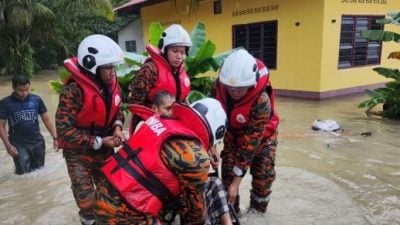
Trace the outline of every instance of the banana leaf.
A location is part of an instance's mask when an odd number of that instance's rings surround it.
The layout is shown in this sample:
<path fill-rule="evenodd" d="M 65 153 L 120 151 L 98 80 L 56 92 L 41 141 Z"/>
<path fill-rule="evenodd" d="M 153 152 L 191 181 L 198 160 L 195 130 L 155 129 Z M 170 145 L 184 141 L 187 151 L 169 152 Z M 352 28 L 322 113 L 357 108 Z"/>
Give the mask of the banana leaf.
<path fill-rule="evenodd" d="M 49 80 L 48 82 L 50 89 L 54 92 L 58 94 L 62 92 L 61 91 L 63 87 L 63 82 L 62 82 L 59 80 Z"/>
<path fill-rule="evenodd" d="M 153 22 L 150 24 L 149 31 L 149 43 L 154 46 L 158 46 L 159 41 L 162 33 L 163 31 L 163 29 L 160 23 L 161 22 Z"/>
<path fill-rule="evenodd" d="M 197 74 L 194 72 L 199 70 L 202 71 L 208 67 L 204 65 L 201 64 L 208 62 L 204 62 L 207 60 L 211 58 L 212 58 L 216 48 L 214 43 L 213 43 L 209 40 L 208 40 L 202 44 L 196 55 L 192 55 L 188 57 L 187 56 L 186 67 L 187 73 L 192 77 L 193 77 Z M 203 67 L 200 69 L 196 67 L 198 67 Z"/>
<path fill-rule="evenodd" d="M 200 49 L 200 48 L 205 41 L 206 39 L 205 25 L 202 23 L 200 22 L 196 24 L 196 25 L 193 29 L 191 34 L 192 46 L 190 49 L 189 54 L 187 55 L 192 56 L 197 55 Z"/>
<path fill-rule="evenodd" d="M 368 38 L 369 40 L 380 41 L 390 42 L 391 41 L 399 42 L 400 38 L 400 35 L 397 33 L 392 32 L 388 31 L 378 30 L 365 30 L 361 31 L 361 33 L 362 36 Z"/>
<path fill-rule="evenodd" d="M 124 52 L 124 58 L 125 62 L 129 65 L 132 65 L 141 66 L 147 58 L 147 57 L 141 54 L 134 53 L 130 52 Z"/>
<path fill-rule="evenodd" d="M 397 69 L 392 69 L 381 67 L 377 67 L 372 69 L 375 71 L 379 74 L 387 78 L 391 78 L 396 80 L 399 81 L 400 81 L 400 71 Z"/>
<path fill-rule="evenodd" d="M 199 91 L 193 90 L 191 91 L 190 92 L 186 98 L 186 102 L 191 103 L 204 98 L 207 97 L 206 95 Z"/>
<path fill-rule="evenodd" d="M 392 90 L 400 90 L 400 86 L 400 81 L 390 81 L 392 82 L 387 82 L 385 85 L 386 87 L 392 89 Z M 399 91 L 399 95 L 400 93 L 400 91 Z"/>

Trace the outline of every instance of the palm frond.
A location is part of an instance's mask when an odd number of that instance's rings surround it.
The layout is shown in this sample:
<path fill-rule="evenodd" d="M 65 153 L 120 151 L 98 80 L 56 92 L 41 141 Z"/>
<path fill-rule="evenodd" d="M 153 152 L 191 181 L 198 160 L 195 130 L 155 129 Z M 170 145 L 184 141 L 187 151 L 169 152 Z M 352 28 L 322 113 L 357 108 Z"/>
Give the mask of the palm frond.
<path fill-rule="evenodd" d="M 8 29 L 8 30 L 16 32 L 22 31 L 22 32 L 26 31 L 31 28 L 32 23 L 33 21 L 33 17 L 31 13 L 26 9 L 19 7 L 14 7 L 8 14 L 8 19 L 7 17 L 8 24 L 6 25 Z"/>

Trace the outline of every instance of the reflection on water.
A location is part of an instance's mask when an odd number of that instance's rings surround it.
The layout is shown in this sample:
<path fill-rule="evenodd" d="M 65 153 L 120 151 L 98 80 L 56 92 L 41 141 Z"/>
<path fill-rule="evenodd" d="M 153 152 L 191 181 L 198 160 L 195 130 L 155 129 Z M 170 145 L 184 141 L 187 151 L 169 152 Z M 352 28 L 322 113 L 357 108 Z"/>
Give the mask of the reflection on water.
<path fill-rule="evenodd" d="M 280 139 L 277 158 L 277 179 L 273 186 L 273 192 L 268 212 L 265 216 L 246 215 L 241 219 L 243 224 L 253 225 L 270 224 L 325 224 L 380 224 L 385 225 L 400 224 L 400 170 L 399 157 L 400 141 L 397 137 L 400 132 L 400 122 L 366 117 L 362 110 L 357 109 L 357 104 L 366 98 L 365 96 L 354 96 L 322 101 L 313 101 L 284 98 L 278 98 L 278 107 L 282 120 L 280 128 Z M 42 131 L 47 141 L 46 164 L 44 168 L 29 174 L 18 176 L 13 174 L 13 164 L 3 145 L 0 146 L 0 224 L 10 225 L 15 224 L 78 224 L 77 211 L 71 191 L 65 164 L 60 152 L 54 152 L 51 148 L 52 139 L 42 123 Z M 50 114 L 54 115 L 55 109 L 58 102 L 58 96 L 50 91 L 46 81 L 50 79 L 57 79 L 57 75 L 46 73 L 36 77 L 32 84 L 35 92 L 41 95 L 47 106 Z M 334 119 L 342 126 L 343 131 L 337 134 L 332 133 L 312 131 L 310 127 L 313 121 L 317 119 Z M 0 77 L 0 98 L 10 94 L 11 85 L 4 77 Z M 248 190 L 241 190 L 243 208 L 247 207 L 249 194 Z M 242 187 L 249 188 L 249 177 L 245 177 Z M 370 131 L 370 136 L 360 135 Z"/>

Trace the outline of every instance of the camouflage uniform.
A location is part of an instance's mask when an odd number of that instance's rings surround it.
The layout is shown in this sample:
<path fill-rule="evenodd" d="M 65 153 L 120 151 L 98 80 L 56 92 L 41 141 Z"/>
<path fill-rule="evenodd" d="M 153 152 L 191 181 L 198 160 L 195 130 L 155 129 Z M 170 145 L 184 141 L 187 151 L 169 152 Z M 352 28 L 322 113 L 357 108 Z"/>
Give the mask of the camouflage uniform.
<path fill-rule="evenodd" d="M 158 78 L 158 73 L 156 65 L 151 61 L 144 63 L 130 84 L 128 88 L 130 92 L 129 99 L 129 103 L 143 105 L 151 108 L 152 104 L 147 97 L 154 86 L 154 85 Z M 136 127 L 142 120 L 139 116 L 133 115 L 130 121 L 130 125 L 132 133 Z"/>
<path fill-rule="evenodd" d="M 82 221 L 94 221 L 93 202 L 95 187 L 99 183 L 100 169 L 104 160 L 113 153 L 113 149 L 104 149 L 94 150 L 92 147 L 95 139 L 94 135 L 91 131 L 84 129 L 80 129 L 75 126 L 78 113 L 82 107 L 83 101 L 83 92 L 74 81 L 64 86 L 60 98 L 56 114 L 56 125 L 58 137 L 70 143 L 74 143 L 75 147 L 64 146 L 63 151 L 63 155 L 66 161 L 68 171 L 71 181 L 71 188 L 77 204 L 79 208 L 79 213 Z M 109 128 L 95 134 L 98 136 L 110 135 L 113 131 Z M 115 120 L 119 120 L 123 121 L 124 116 L 121 110 L 116 116 Z"/>
<path fill-rule="evenodd" d="M 151 90 L 156 82 L 158 78 L 158 74 L 156 65 L 151 61 L 150 61 L 146 63 L 145 63 L 138 72 L 128 87 L 130 91 L 129 102 L 132 103 L 143 105 L 147 106 L 147 107 L 151 108 L 151 103 L 147 98 Z"/>
<path fill-rule="evenodd" d="M 190 225 L 204 225 L 205 221 L 205 205 L 203 195 L 204 187 L 208 179 L 209 163 L 209 157 L 207 153 L 201 146 L 199 141 L 191 139 L 185 139 L 177 137 L 171 137 L 163 144 L 160 153 L 161 159 L 170 170 L 177 175 L 182 192 L 179 196 L 176 205 L 178 208 L 181 220 L 181 224 Z M 159 217 L 152 217 L 137 211 L 129 207 L 125 201 L 121 197 L 117 191 L 107 180 L 104 176 L 101 176 L 101 180 L 98 194 L 96 196 L 95 208 L 97 225 L 105 225 L 116 224 L 123 225 L 131 224 L 140 225 L 161 224 Z"/>
<path fill-rule="evenodd" d="M 229 126 L 224 139 L 224 148 L 221 153 L 222 163 L 222 178 L 225 186 L 229 187 L 235 176 L 233 172 L 234 165 L 239 168 L 245 173 L 250 167 L 250 173 L 252 177 L 250 201 L 250 207 L 261 212 L 265 212 L 269 201 L 269 196 L 271 192 L 271 185 L 275 178 L 275 157 L 277 141 L 277 135 L 276 131 L 272 136 L 266 138 L 263 134 L 271 115 L 271 103 L 267 93 L 263 92 L 254 103 L 251 108 L 250 120 L 248 124 L 238 129 Z M 235 208 L 238 213 L 240 196 L 238 195 L 235 201 Z"/>

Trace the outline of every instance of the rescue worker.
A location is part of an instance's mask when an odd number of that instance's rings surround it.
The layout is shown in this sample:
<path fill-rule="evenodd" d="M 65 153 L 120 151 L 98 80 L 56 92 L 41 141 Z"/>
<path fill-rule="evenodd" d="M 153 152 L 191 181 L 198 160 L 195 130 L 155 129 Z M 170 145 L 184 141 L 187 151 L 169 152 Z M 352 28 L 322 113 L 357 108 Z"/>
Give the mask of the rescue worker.
<path fill-rule="evenodd" d="M 275 109 L 274 94 L 269 81 L 269 74 L 267 69 L 261 61 L 256 59 L 245 50 L 239 50 L 232 53 L 228 56 L 223 64 L 218 77 L 214 84 L 212 94 L 221 102 L 227 113 L 229 123 L 227 133 L 224 139 L 224 148 L 221 153 L 222 163 L 222 178 L 228 192 L 228 202 L 234 203 L 236 213 L 240 212 L 238 191 L 243 177 L 249 168 L 252 179 L 250 194 L 250 205 L 248 209 L 248 213 L 253 213 L 258 212 L 262 213 L 266 212 L 271 192 L 271 185 L 275 178 L 275 156 L 277 144 L 277 127 L 279 122 L 279 118 Z"/>
<path fill-rule="evenodd" d="M 188 33 L 181 25 L 173 24 L 164 30 L 160 38 L 158 48 L 147 44 L 146 49 L 150 56 L 145 62 L 135 76 L 129 86 L 130 94 L 129 103 L 144 105 L 150 108 L 155 94 L 160 91 L 166 91 L 175 97 L 177 102 L 184 102 L 191 89 L 190 80 L 184 69 L 184 61 L 192 44 L 191 39 Z M 131 123 L 135 126 L 141 120 L 133 116 Z"/>
<path fill-rule="evenodd" d="M 226 192 L 224 186 L 222 182 L 218 176 L 218 169 L 220 162 L 220 158 L 215 146 L 210 148 L 208 153 L 210 157 L 210 169 L 208 181 L 207 180 L 205 191 L 205 202 L 207 210 L 206 221 L 206 225 L 212 225 L 216 224 L 225 225 L 232 225 L 232 221 L 230 216 L 228 202 L 227 204 Z M 140 105 L 133 104 L 129 108 L 130 111 L 139 115 L 144 115 L 148 117 L 153 114 L 157 113 L 165 117 L 170 117 L 172 114 L 172 106 L 176 99 L 166 91 L 160 91 L 155 94 L 153 99 L 153 103 L 150 110 Z M 136 127 L 136 131 L 144 122 L 143 120 Z"/>
<path fill-rule="evenodd" d="M 190 108 L 187 104 L 173 103 L 171 117 L 166 117 L 159 114 L 154 114 L 147 118 L 144 123 L 138 130 L 116 154 L 108 160 L 103 168 L 104 176 L 104 186 L 100 187 L 100 192 L 96 199 L 95 208 L 97 225 L 108 224 L 138 224 L 143 225 L 164 223 L 167 218 L 160 215 L 161 210 L 176 208 L 181 219 L 181 224 L 192 225 L 205 225 L 205 215 L 204 188 L 207 181 L 210 162 L 207 151 L 222 140 L 225 132 L 226 120 L 226 115 L 218 100 L 207 98 L 193 103 Z"/>
<path fill-rule="evenodd" d="M 125 139 L 122 133 L 122 128 L 124 117 L 121 107 L 121 95 L 114 68 L 115 64 L 123 62 L 123 53 L 120 47 L 111 39 L 106 36 L 94 34 L 87 37 L 81 42 L 78 48 L 78 56 L 65 60 L 64 65 L 71 75 L 64 85 L 61 93 L 58 107 L 56 113 L 56 125 L 59 142 L 59 147 L 63 149 L 63 153 L 71 182 L 71 188 L 79 209 L 80 220 L 83 225 L 95 224 L 93 208 L 93 203 L 95 188 L 98 182 L 100 167 L 105 159 L 113 153 L 113 148 L 118 146 Z"/>

